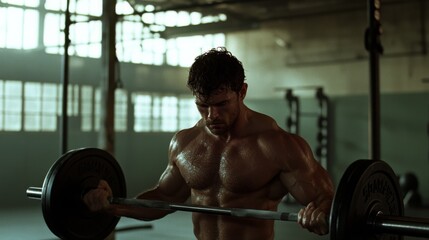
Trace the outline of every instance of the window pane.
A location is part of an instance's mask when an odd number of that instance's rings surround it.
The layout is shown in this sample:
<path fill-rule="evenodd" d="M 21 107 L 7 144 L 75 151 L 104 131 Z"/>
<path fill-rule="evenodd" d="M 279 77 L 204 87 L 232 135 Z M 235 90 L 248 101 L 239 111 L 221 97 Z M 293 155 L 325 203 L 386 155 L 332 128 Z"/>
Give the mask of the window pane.
<path fill-rule="evenodd" d="M 42 120 L 41 124 L 43 132 L 44 131 L 55 131 L 57 128 L 57 106 L 58 100 L 57 102 L 58 94 L 58 89 L 56 84 L 46 83 L 45 82 L 42 86 Z"/>
<path fill-rule="evenodd" d="M 59 10 L 65 11 L 66 7 L 66 5 L 67 1 L 63 0 L 45 0 L 45 8 L 48 10 L 60 11 Z"/>
<path fill-rule="evenodd" d="M 57 106 L 58 100 L 57 102 L 58 94 L 58 88 L 56 84 L 44 83 L 43 85 L 42 92 L 43 104 L 42 108 L 42 112 L 47 113 L 54 115 L 58 114 L 57 113 Z"/>
<path fill-rule="evenodd" d="M 150 96 L 149 95 L 141 94 L 134 94 L 133 96 L 134 112 L 134 131 L 137 132 L 149 131 L 151 128 L 151 106 L 152 100 Z"/>
<path fill-rule="evenodd" d="M 39 15 L 37 11 L 35 10 L 27 10 L 25 11 L 24 22 L 24 29 L 23 44 L 22 48 L 25 49 L 32 49 L 37 48 L 38 41 L 39 27 L 38 29 L 39 23 Z"/>
<path fill-rule="evenodd" d="M 64 42 L 64 36 L 62 32 L 61 31 L 61 23 L 63 19 L 63 17 L 57 14 L 55 14 L 47 13 L 45 17 L 44 24 L 44 39 L 43 37 L 44 45 L 48 47 L 50 46 L 54 47 L 50 49 L 54 53 L 59 53 L 59 49 L 60 49 Z"/>
<path fill-rule="evenodd" d="M 115 130 L 118 131 L 122 132 L 127 130 L 127 103 L 128 105 L 127 98 L 127 94 L 126 90 L 121 89 L 117 89 L 115 92 L 115 121 L 114 119 L 115 125 Z"/>
<path fill-rule="evenodd" d="M 5 125 L 4 129 L 8 131 L 20 131 L 21 129 L 21 115 L 16 113 L 10 113 L 10 112 L 6 114 L 5 119 Z"/>
<path fill-rule="evenodd" d="M 93 101 L 93 88 L 90 86 L 82 86 L 81 89 L 81 130 L 85 132 L 86 131 L 91 131 L 93 123 L 92 125 Z"/>
<path fill-rule="evenodd" d="M 27 82 L 24 86 L 24 100 L 25 98 L 24 105 L 24 130 L 29 131 L 40 131 L 41 127 L 41 84 L 39 83 L 33 83 Z"/>
<path fill-rule="evenodd" d="M 161 131 L 161 123 L 162 117 L 161 113 L 162 109 L 162 97 L 160 96 L 153 96 L 152 115 L 152 131 Z"/>
<path fill-rule="evenodd" d="M 25 5 L 29 7 L 38 7 L 40 3 L 40 1 L 38 0 L 25 0 Z"/>
<path fill-rule="evenodd" d="M 192 98 L 181 98 L 179 102 L 179 129 L 189 128 L 195 125 L 196 123 L 201 117 L 195 105 L 194 99 Z"/>
<path fill-rule="evenodd" d="M 22 45 L 22 41 L 23 13 L 23 9 L 18 8 L 14 7 L 8 7 L 7 10 L 7 29 L 6 33 L 7 37 L 7 45 L 6 43 L 7 48 L 19 49 Z"/>
<path fill-rule="evenodd" d="M 57 128 L 57 118 L 54 114 L 54 116 L 50 115 L 43 115 L 42 118 L 42 130 L 45 131 L 55 131 Z"/>
<path fill-rule="evenodd" d="M 76 116 L 78 115 L 78 111 L 79 105 L 78 106 L 79 92 L 79 86 L 75 84 L 73 85 L 69 85 L 67 89 L 67 96 L 68 100 L 67 105 L 67 115 L 70 116 Z M 59 84 L 58 95 L 57 101 L 58 103 L 58 115 L 62 115 L 62 111 L 63 103 L 62 104 L 63 98 L 63 88 L 62 84 Z"/>
<path fill-rule="evenodd" d="M 6 0 L 3 2 L 15 5 L 19 5 L 20 6 L 24 5 L 24 0 Z"/>
<path fill-rule="evenodd" d="M 5 115 L 4 122 L 4 129 L 10 131 L 20 131 L 22 126 L 21 120 L 22 106 L 22 82 L 16 81 L 5 81 L 4 88 L 4 97 L 5 95 L 4 102 L 5 109 L 4 113 Z"/>
<path fill-rule="evenodd" d="M 87 0 L 87 2 L 91 4 L 89 8 L 89 15 L 96 16 L 101 16 L 102 14 L 103 5 L 103 0 Z"/>
<path fill-rule="evenodd" d="M 40 115 L 30 115 L 26 114 L 24 120 L 25 120 L 24 129 L 26 131 L 40 131 L 41 127 L 41 121 Z"/>
<path fill-rule="evenodd" d="M 188 12 L 184 11 L 181 11 L 178 13 L 177 24 L 176 24 L 178 27 L 183 26 L 187 26 L 191 24 L 191 20 L 190 15 Z"/>
<path fill-rule="evenodd" d="M 95 93 L 94 111 L 94 130 L 96 131 L 100 130 L 100 126 L 101 106 L 101 92 L 99 88 L 96 88 L 95 92 L 94 95 Z"/>
<path fill-rule="evenodd" d="M 168 97 L 163 97 L 162 100 L 162 131 L 176 131 L 178 126 L 178 120 L 177 115 L 178 109 L 178 104 L 177 97 L 170 96 Z"/>
<path fill-rule="evenodd" d="M 77 85 L 71 85 L 69 86 L 68 87 L 68 116 L 77 116 L 78 114 L 78 108 L 79 90 L 79 86 Z"/>
<path fill-rule="evenodd" d="M 0 47 L 2 48 L 6 47 L 6 41 L 7 33 L 6 35 L 7 29 L 7 8 L 4 8 L 0 7 Z"/>

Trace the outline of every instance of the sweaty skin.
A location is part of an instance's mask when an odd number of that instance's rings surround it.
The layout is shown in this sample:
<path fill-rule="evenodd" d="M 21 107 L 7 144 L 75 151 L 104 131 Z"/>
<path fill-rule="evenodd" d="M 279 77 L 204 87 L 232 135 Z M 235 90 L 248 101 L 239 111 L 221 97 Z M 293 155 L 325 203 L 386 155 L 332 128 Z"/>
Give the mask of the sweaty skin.
<path fill-rule="evenodd" d="M 238 93 L 226 89 L 219 91 L 207 98 L 196 96 L 196 103 L 202 118 L 194 127 L 176 133 L 169 146 L 169 162 L 157 185 L 152 189 L 137 196 L 137 198 L 161 200 L 180 203 L 189 200 L 193 204 L 221 207 L 260 209 L 276 211 L 278 205 L 286 193 L 291 193 L 298 202 L 307 206 L 300 211 L 298 223 L 309 230 L 318 234 L 326 234 L 328 230 L 326 223 L 322 220 L 329 214 L 333 193 L 332 183 L 326 171 L 315 161 L 309 145 L 300 137 L 286 132 L 279 127 L 272 118 L 254 111 L 244 105 L 243 101 L 248 85 L 244 84 L 242 90 Z M 274 220 L 268 220 L 239 218 L 198 213 L 192 213 L 195 237 L 201 240 L 215 240 L 244 239 L 249 240 L 274 239 Z M 98 189 L 85 196 L 85 201 L 92 210 L 109 209 L 113 214 L 147 220 L 160 218 L 171 212 L 158 210 L 125 206 L 109 205 L 104 199 L 111 194 L 108 185 L 103 181 Z"/>

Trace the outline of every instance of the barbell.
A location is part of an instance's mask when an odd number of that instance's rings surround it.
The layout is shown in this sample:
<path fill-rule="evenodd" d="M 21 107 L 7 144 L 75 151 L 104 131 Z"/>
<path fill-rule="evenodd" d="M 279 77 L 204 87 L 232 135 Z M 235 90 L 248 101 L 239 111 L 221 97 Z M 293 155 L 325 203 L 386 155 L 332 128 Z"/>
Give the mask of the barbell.
<path fill-rule="evenodd" d="M 28 198 L 41 199 L 43 216 L 48 227 L 57 236 L 62 239 L 105 239 L 115 228 L 120 218 L 103 212 L 90 212 L 81 199 L 87 191 L 96 188 L 100 179 L 106 180 L 112 189 L 113 197 L 109 201 L 113 204 L 139 206 L 159 209 L 195 212 L 251 218 L 290 221 L 297 221 L 297 213 L 280 212 L 254 209 L 226 208 L 188 204 L 175 204 L 162 201 L 126 198 L 126 187 L 125 178 L 121 168 L 113 156 L 103 150 L 95 148 L 84 148 L 69 151 L 58 159 L 50 168 L 44 180 L 42 187 L 29 187 L 26 192 Z M 429 237 L 429 219 L 403 216 L 404 208 L 398 180 L 391 167 L 383 161 L 377 160 L 357 160 L 347 168 L 340 181 L 332 203 L 330 215 L 327 219 L 330 229 L 330 239 L 336 240 L 373 239 L 402 239 L 402 236 Z"/>

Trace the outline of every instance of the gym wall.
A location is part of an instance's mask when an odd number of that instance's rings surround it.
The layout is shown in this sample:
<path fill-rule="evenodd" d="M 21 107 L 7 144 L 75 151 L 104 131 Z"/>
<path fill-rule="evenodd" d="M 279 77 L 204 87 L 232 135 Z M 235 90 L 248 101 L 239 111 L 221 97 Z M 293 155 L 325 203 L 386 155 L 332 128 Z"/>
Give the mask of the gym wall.
<path fill-rule="evenodd" d="M 369 71 L 367 55 L 363 43 L 363 36 L 366 25 L 365 9 L 361 10 L 303 17 L 265 24 L 258 30 L 227 34 L 227 46 L 244 64 L 249 85 L 246 102 L 250 107 L 274 117 L 283 128 L 288 111 L 282 92 L 274 89 L 279 87 L 322 86 L 332 101 L 332 156 L 329 170 L 335 181 L 339 180 L 346 166 L 356 159 L 368 157 L 368 101 Z M 380 58 L 381 102 L 381 142 L 382 158 L 390 164 L 397 173 L 412 171 L 417 174 L 424 203 L 429 205 L 429 177 L 426 173 L 429 168 L 428 149 L 428 138 L 425 127 L 429 119 L 429 85 L 421 80 L 429 77 L 429 59 L 421 39 L 428 39 L 427 31 L 422 32 L 417 0 L 410 3 L 388 5 L 384 8 L 382 21 L 385 31 L 381 37 L 385 52 Z M 0 186 L 3 190 L 2 207 L 40 207 L 40 202 L 26 199 L 25 192 L 28 186 L 40 186 L 48 169 L 59 156 L 59 132 L 2 132 L 0 136 L 2 155 L 0 165 Z M 174 133 L 138 133 L 128 131 L 116 134 L 116 156 L 126 175 L 129 195 L 132 196 L 154 184 L 166 165 L 168 144 Z M 42 82 L 60 82 L 61 70 L 61 57 L 34 51 L 26 52 L 0 49 L 0 79 Z M 185 87 L 187 69 L 163 66 L 159 67 L 128 64 L 121 64 L 121 78 L 127 91 L 153 91 L 165 93 L 189 93 Z M 70 84 L 85 84 L 98 86 L 101 78 L 101 60 L 71 57 Z M 80 116 L 70 118 L 69 148 L 93 147 L 98 145 L 96 132 L 84 133 L 80 131 Z M 315 127 L 310 118 L 302 124 L 303 134 L 313 146 Z M 303 103 L 315 101 L 308 93 L 304 93 Z M 426 15 L 422 17 L 427 27 L 429 21 Z"/>

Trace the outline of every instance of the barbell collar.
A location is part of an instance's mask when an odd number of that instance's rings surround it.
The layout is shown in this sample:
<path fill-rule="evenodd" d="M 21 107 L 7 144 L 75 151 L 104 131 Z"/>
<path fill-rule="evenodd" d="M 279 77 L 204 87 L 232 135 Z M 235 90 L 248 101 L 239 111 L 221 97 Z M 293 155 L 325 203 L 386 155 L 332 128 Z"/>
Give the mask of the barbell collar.
<path fill-rule="evenodd" d="M 42 196 L 42 188 L 40 187 L 29 187 L 26 191 L 26 193 L 27 197 L 31 199 L 35 199 L 40 200 Z"/>
<path fill-rule="evenodd" d="M 142 207 L 152 208 L 164 210 L 174 210 L 190 212 L 195 212 L 228 216 L 239 217 L 243 217 L 261 219 L 271 220 L 292 221 L 297 221 L 298 217 L 297 213 L 280 212 L 265 210 L 250 209 L 238 208 L 230 208 L 207 206 L 196 205 L 190 204 L 178 204 L 170 203 L 162 201 L 155 200 L 139 199 L 133 199 L 117 198 L 113 197 L 108 200 L 112 204 L 113 204 Z"/>
<path fill-rule="evenodd" d="M 400 216 L 391 216 L 380 213 L 376 215 L 374 221 L 369 225 L 372 225 L 374 231 L 381 233 L 385 233 L 402 235 L 407 236 L 422 237 L 429 238 L 429 219 L 412 217 Z"/>

